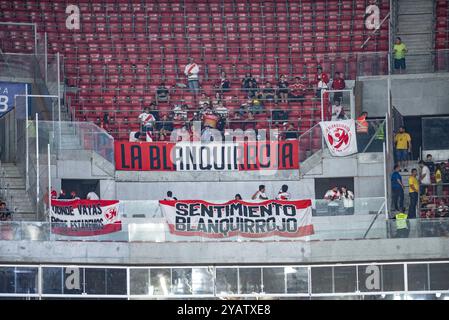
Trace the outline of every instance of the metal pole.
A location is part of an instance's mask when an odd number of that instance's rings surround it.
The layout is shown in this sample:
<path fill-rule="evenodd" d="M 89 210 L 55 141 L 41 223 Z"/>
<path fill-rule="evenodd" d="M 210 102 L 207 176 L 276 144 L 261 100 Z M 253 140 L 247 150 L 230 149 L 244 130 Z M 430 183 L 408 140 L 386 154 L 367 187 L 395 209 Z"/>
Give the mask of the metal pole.
<path fill-rule="evenodd" d="M 56 56 L 57 60 L 57 87 L 58 105 L 58 112 L 59 136 L 59 142 L 61 142 L 61 101 L 60 82 L 60 58 L 59 51 Z"/>
<path fill-rule="evenodd" d="M 26 188 L 27 192 L 29 188 L 29 175 L 28 177 L 29 171 L 29 150 L 28 131 L 29 120 L 28 99 L 28 84 L 26 84 L 25 103 L 25 130 L 26 158 L 26 184 Z"/>
<path fill-rule="evenodd" d="M 387 167 L 386 160 L 387 162 L 386 151 L 386 145 L 384 141 L 383 146 L 383 155 L 384 179 L 384 190 L 385 206 L 385 210 L 386 220 L 390 219 L 389 218 L 388 213 L 388 198 L 387 179 Z"/>
<path fill-rule="evenodd" d="M 51 161 L 50 144 L 47 144 L 47 149 L 48 169 L 48 214 L 50 229 L 50 235 L 51 233 L 52 228 L 51 213 L 51 191 L 52 187 L 51 182 Z"/>
<path fill-rule="evenodd" d="M 35 44 L 35 53 L 37 56 L 37 27 L 36 23 L 33 23 L 34 27 L 34 38 L 35 42 L 34 40 Z"/>
<path fill-rule="evenodd" d="M 45 76 L 45 82 L 48 88 L 48 67 L 47 69 L 48 63 L 48 55 L 47 38 L 47 32 L 45 32 L 44 37 L 44 58 Z"/>
<path fill-rule="evenodd" d="M 324 121 L 324 107 L 323 98 L 325 89 L 323 90 L 322 88 L 320 92 L 321 96 L 321 121 Z"/>
<path fill-rule="evenodd" d="M 39 193 L 40 189 L 39 180 L 39 170 L 40 172 L 39 165 L 39 136 L 38 127 L 39 129 L 38 113 L 36 113 L 36 127 L 35 125 L 36 131 L 36 179 L 37 177 L 36 186 L 36 217 L 38 220 L 39 210 Z"/>

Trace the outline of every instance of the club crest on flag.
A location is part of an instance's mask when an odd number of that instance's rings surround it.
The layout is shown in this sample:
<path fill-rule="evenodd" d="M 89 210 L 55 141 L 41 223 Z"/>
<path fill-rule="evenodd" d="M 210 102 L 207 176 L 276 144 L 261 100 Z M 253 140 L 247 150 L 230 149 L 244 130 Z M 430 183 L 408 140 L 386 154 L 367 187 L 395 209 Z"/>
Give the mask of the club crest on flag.
<path fill-rule="evenodd" d="M 355 132 L 355 125 L 354 120 L 345 120 L 341 121 L 335 121 L 319 122 L 322 129 L 322 134 L 326 141 L 328 147 L 330 151 L 333 156 L 345 156 L 353 154 L 357 152 L 357 146 Z"/>

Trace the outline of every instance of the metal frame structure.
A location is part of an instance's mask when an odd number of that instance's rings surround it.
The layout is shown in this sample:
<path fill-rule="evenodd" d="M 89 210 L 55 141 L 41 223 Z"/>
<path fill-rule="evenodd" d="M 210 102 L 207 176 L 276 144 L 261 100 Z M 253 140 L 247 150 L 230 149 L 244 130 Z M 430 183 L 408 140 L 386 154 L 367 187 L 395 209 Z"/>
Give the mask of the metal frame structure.
<path fill-rule="evenodd" d="M 449 290 L 409 290 L 408 282 L 409 278 L 409 266 L 420 264 L 430 265 L 449 264 L 449 261 L 415 261 L 411 262 L 386 262 L 327 264 L 308 265 L 300 264 L 276 265 L 234 265 L 218 266 L 206 265 L 184 266 L 134 266 L 102 265 L 69 265 L 57 264 L 53 265 L 45 264 L 20 265 L 12 264 L 0 264 L 0 270 L 4 268 L 35 268 L 37 272 L 37 283 L 35 288 L 38 292 L 30 293 L 12 293 L 0 292 L 0 299 L 13 297 L 20 298 L 34 298 L 38 299 L 55 298 L 111 299 L 115 298 L 124 299 L 192 299 L 202 298 L 217 299 L 240 298 L 263 298 L 267 299 L 294 298 L 304 298 L 309 299 L 326 297 L 331 298 L 378 296 L 383 298 L 387 295 L 402 295 L 406 298 L 412 298 L 411 295 L 434 294 L 439 298 L 443 294 L 447 295 L 444 300 L 449 299 Z M 213 282 L 212 294 L 175 294 L 171 293 L 159 295 L 143 294 L 131 294 L 131 270 L 142 270 L 163 269 L 170 270 L 170 287 L 173 282 L 173 269 L 182 269 L 191 270 L 195 268 L 202 269 L 206 268 L 213 271 Z M 313 293 L 312 269 L 324 267 L 328 268 L 355 267 L 355 281 L 356 288 L 354 292 Z M 45 268 L 83 268 L 82 294 L 47 294 L 43 292 L 43 272 Z M 86 294 L 85 269 L 117 269 L 126 270 L 126 294 Z M 370 292 L 366 287 L 362 289 L 359 276 L 361 271 L 368 275 L 368 270 L 363 271 L 361 268 L 371 266 L 377 267 L 388 266 L 402 266 L 403 277 L 403 290 L 383 290 L 384 279 L 382 274 L 379 280 L 380 288 Z M 284 293 L 264 293 L 264 268 L 284 268 Z M 260 292 L 246 293 L 241 293 L 240 278 L 240 269 L 260 268 L 261 277 L 260 282 Z M 287 293 L 288 268 L 302 268 L 307 270 L 307 293 Z M 237 293 L 217 293 L 217 269 L 236 269 L 237 275 Z M 335 276 L 332 270 L 332 291 L 335 291 Z M 428 266 L 427 284 L 430 288 L 430 275 Z M 149 278 L 148 290 L 152 281 Z"/>

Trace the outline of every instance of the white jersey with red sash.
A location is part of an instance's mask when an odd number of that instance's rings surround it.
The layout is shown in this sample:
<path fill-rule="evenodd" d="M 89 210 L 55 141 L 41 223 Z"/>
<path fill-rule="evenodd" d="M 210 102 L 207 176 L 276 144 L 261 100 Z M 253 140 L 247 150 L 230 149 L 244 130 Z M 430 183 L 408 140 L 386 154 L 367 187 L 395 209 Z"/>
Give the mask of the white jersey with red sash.
<path fill-rule="evenodd" d="M 155 117 L 150 113 L 149 113 L 144 112 L 140 114 L 139 117 L 138 117 L 141 122 L 142 125 L 146 127 L 151 127 L 153 126 L 155 121 L 156 121 Z"/>
<path fill-rule="evenodd" d="M 185 68 L 184 74 L 188 77 L 188 80 L 198 80 L 199 66 L 195 63 L 190 63 L 192 64 L 188 64 Z"/>
<path fill-rule="evenodd" d="M 279 191 L 278 196 L 277 194 L 276 200 L 289 200 L 291 197 L 290 193 L 286 192 Z"/>

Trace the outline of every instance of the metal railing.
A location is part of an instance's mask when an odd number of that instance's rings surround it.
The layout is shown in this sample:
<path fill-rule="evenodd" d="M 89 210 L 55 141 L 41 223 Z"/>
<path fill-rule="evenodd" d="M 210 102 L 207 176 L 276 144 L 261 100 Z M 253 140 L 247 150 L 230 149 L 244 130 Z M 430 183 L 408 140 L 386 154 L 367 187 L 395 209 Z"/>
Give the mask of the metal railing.
<path fill-rule="evenodd" d="M 449 291 L 444 285 L 447 278 L 448 261 L 418 261 L 317 264 L 252 264 L 248 265 L 234 264 L 205 264 L 178 266 L 168 264 L 155 266 L 64 264 L 8 264 L 0 265 L 0 282 L 9 284 L 1 288 L 0 297 L 29 299 L 180 299 L 184 300 L 195 299 L 281 299 L 286 298 L 323 299 L 414 300 L 449 300 Z M 62 280 L 66 276 L 70 276 L 72 280 L 69 284 Z M 376 275 L 383 281 L 369 281 Z M 262 300 L 259 305 L 264 306 Z"/>

